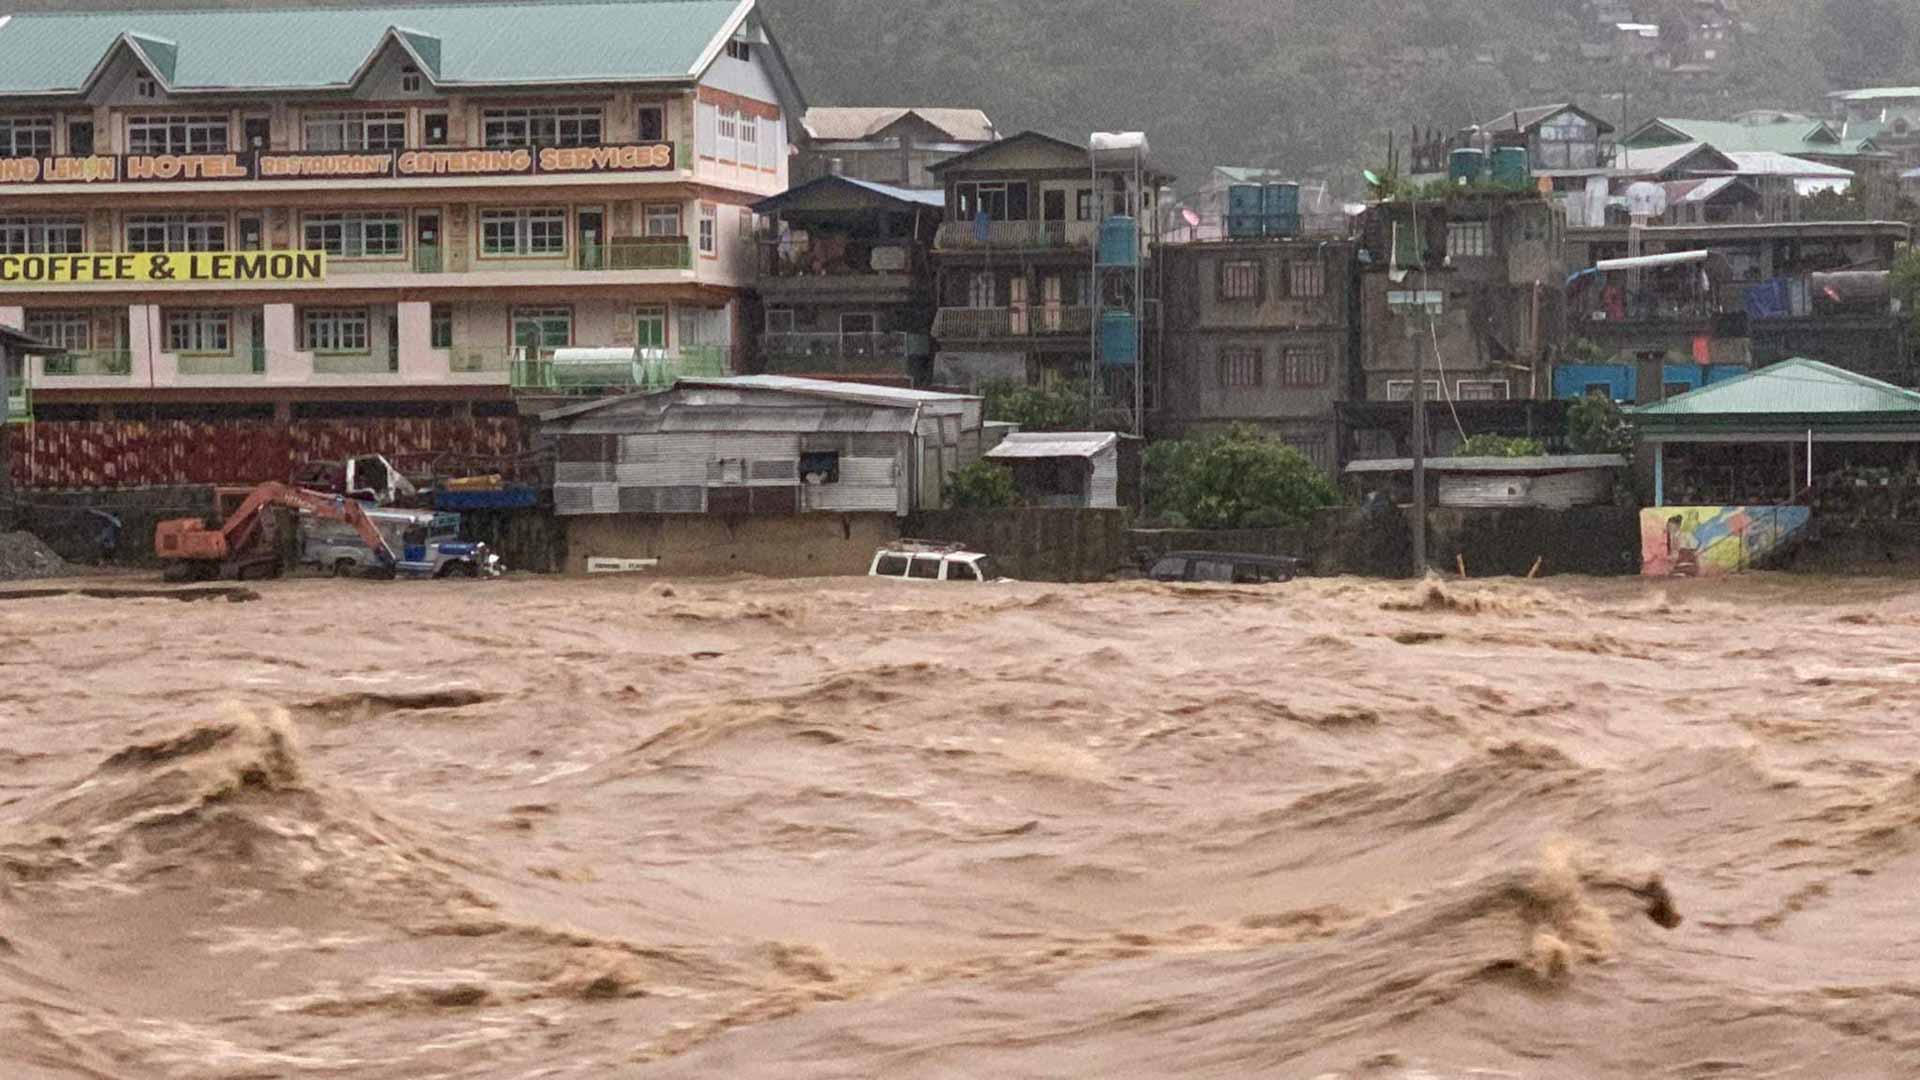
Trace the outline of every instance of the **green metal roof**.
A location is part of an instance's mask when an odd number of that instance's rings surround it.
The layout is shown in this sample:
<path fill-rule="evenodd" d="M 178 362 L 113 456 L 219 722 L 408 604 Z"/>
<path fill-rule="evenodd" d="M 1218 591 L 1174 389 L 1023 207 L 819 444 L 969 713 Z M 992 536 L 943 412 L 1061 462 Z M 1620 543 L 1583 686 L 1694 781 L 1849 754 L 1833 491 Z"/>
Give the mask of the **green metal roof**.
<path fill-rule="evenodd" d="M 545 0 L 541 2 L 333 8 L 22 14 L 0 23 L 0 94 L 60 94 L 81 91 L 112 50 L 125 45 L 140 53 L 170 90 L 297 90 L 347 86 L 391 35 L 400 39 L 436 83 L 484 85 L 688 79 L 722 33 L 729 32 L 752 3 L 739 0 Z"/>
<path fill-rule="evenodd" d="M 1920 393 L 1814 360 L 1797 357 L 1660 402 L 1631 409 L 1635 423 L 1645 435 L 1656 437 L 1711 433 L 1812 430 L 1819 433 L 1895 431 L 1920 435 Z"/>
<path fill-rule="evenodd" d="M 1819 121 L 1797 121 L 1760 124 L 1658 117 L 1632 132 L 1622 143 L 1631 149 L 1694 141 L 1710 143 L 1721 152 L 1769 151 L 1797 156 L 1817 155 L 1853 156 L 1878 152 L 1871 139 L 1851 129 L 1847 135 L 1831 138 L 1820 133 L 1835 130 Z"/>

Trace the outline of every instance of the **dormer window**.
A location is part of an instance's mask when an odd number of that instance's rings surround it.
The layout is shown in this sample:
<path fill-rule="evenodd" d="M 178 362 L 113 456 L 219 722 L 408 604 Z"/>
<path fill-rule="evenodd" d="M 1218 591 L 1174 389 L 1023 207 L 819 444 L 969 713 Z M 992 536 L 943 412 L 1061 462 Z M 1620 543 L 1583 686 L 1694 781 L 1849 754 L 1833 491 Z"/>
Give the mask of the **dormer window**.
<path fill-rule="evenodd" d="M 157 82 L 149 76 L 142 75 L 135 78 L 135 96 L 149 99 L 158 97 L 158 89 Z"/>
<path fill-rule="evenodd" d="M 735 60 L 750 61 L 750 45 L 745 39 L 735 38 L 728 41 L 726 49 L 727 55 Z"/>
<path fill-rule="evenodd" d="M 416 67 L 408 66 L 402 69 L 401 82 L 401 88 L 403 92 L 416 93 L 422 89 L 423 83 L 421 73 Z"/>

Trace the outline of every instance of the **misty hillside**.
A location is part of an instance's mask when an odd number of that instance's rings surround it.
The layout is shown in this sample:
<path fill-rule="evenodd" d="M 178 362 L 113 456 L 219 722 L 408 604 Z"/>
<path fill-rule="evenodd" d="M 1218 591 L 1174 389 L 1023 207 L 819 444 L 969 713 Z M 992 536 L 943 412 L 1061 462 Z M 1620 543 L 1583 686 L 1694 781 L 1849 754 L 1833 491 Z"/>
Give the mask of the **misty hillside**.
<path fill-rule="evenodd" d="M 972 0 L 761 0 L 814 104 L 976 105 L 987 110 L 1004 132 L 1033 126 L 1068 137 L 1103 128 L 1145 128 L 1164 163 L 1191 179 L 1213 164 L 1268 165 L 1352 185 L 1359 167 L 1383 157 L 1387 129 L 1461 126 L 1520 106 L 1572 99 L 1617 122 L 1657 115 L 1727 116 L 1758 107 L 1824 113 L 1824 92 L 1849 86 L 1920 82 L 1920 6 L 1902 0 L 1658 0 L 1239 0 Z M 1613 30 L 1601 18 L 1610 7 L 1661 29 L 1662 48 L 1681 45 L 1702 13 L 1723 5 L 1740 25 L 1709 73 L 1688 78 L 1639 62 L 1589 57 Z M 0 0 L 0 8 L 18 11 L 260 5 L 257 0 Z"/>

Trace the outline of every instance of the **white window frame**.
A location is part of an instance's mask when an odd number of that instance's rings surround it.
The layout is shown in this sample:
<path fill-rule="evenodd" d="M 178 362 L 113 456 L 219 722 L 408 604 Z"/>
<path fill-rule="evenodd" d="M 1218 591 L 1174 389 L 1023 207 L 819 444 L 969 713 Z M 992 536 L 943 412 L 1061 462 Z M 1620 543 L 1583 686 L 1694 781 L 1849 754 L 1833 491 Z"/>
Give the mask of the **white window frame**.
<path fill-rule="evenodd" d="M 670 322 L 668 305 L 642 305 L 634 308 L 635 342 L 636 349 L 666 349 L 669 344 L 669 330 Z M 657 326 L 657 335 L 646 335 L 642 333 L 642 327 L 648 325 Z M 657 337 L 656 341 L 645 340 L 650 336 Z"/>
<path fill-rule="evenodd" d="M 16 117 L 0 119 L 0 158 L 29 157 L 44 157 L 53 155 L 54 127 L 53 117 Z"/>
<path fill-rule="evenodd" d="M 770 334 L 789 334 L 795 332 L 795 310 L 789 307 L 767 307 L 765 311 L 765 331 Z"/>
<path fill-rule="evenodd" d="M 231 122 L 229 117 L 220 114 L 155 113 L 130 115 L 126 121 L 126 152 L 131 155 L 173 155 L 229 152 L 231 148 Z"/>
<path fill-rule="evenodd" d="M 301 311 L 301 349 L 319 354 L 348 355 L 371 355 L 371 318 L 367 308 L 308 308 Z"/>
<path fill-rule="evenodd" d="M 1488 257 L 1492 254 L 1490 225 L 1485 221 L 1451 222 L 1448 226 L 1447 250 L 1451 257 Z"/>
<path fill-rule="evenodd" d="M 410 65 L 403 68 L 401 74 L 401 91 L 408 93 L 416 93 L 421 91 L 423 87 L 423 80 L 422 73 L 415 67 Z"/>
<path fill-rule="evenodd" d="M 698 235 L 698 250 L 704 256 L 717 256 L 717 208 L 714 204 L 702 203 L 699 208 Z"/>
<path fill-rule="evenodd" d="M 481 258 L 532 258 L 565 257 L 567 253 L 568 217 L 566 209 L 557 207 L 483 208 L 479 215 Z M 504 249 L 498 242 L 503 235 L 511 241 Z"/>
<path fill-rule="evenodd" d="M 398 150 L 407 146 L 406 122 L 408 113 L 404 110 L 354 110 L 342 111 L 311 112 L 303 115 L 302 128 L 303 145 L 306 150 L 324 152 L 341 151 Z"/>
<path fill-rule="evenodd" d="M 738 137 L 741 114 L 736 110 L 722 108 L 717 111 L 715 149 L 717 159 L 723 161 L 736 161 L 738 157 Z"/>
<path fill-rule="evenodd" d="M 968 278 L 968 308 L 976 310 L 990 310 L 999 307 L 998 279 L 992 271 L 977 271 Z"/>
<path fill-rule="evenodd" d="M 744 62 L 751 62 L 751 43 L 741 38 L 736 37 L 728 40 L 725 50 L 727 57 Z"/>
<path fill-rule="evenodd" d="M 0 217 L 0 254 L 57 254 L 78 253 L 85 250 L 86 226 L 84 217 L 72 216 L 21 215 Z"/>
<path fill-rule="evenodd" d="M 482 117 L 483 145 L 488 148 L 557 147 L 592 146 L 602 144 L 604 134 L 604 110 L 598 106 L 545 106 L 536 107 L 484 109 Z"/>
<path fill-rule="evenodd" d="M 399 211 L 352 211 L 303 212 L 301 235 L 305 249 L 324 251 L 330 256 L 343 259 L 404 259 L 406 254 L 406 215 Z"/>
<path fill-rule="evenodd" d="M 168 352 L 179 354 L 230 355 L 233 351 L 233 313 L 225 309 L 181 309 L 167 311 L 164 320 Z"/>
<path fill-rule="evenodd" d="M 758 167 L 759 156 L 758 141 L 758 124 L 756 116 L 741 111 L 738 115 L 737 156 L 740 164 Z"/>
<path fill-rule="evenodd" d="M 678 203 L 648 203 L 644 209 L 644 235 L 649 236 L 660 236 L 675 237 L 684 236 L 684 208 Z M 670 215 L 671 231 L 657 231 L 657 226 L 661 226 L 669 220 Z"/>
<path fill-rule="evenodd" d="M 1505 401 L 1511 399 L 1511 388 L 1510 381 L 1505 379 L 1461 379 L 1456 382 L 1456 401 Z M 1497 388 L 1498 392 L 1491 396 L 1482 396 L 1477 389 L 1482 387 Z M 1476 387 L 1476 392 L 1469 393 L 1468 387 Z"/>
<path fill-rule="evenodd" d="M 28 336 L 46 344 L 68 351 L 84 352 L 92 349 L 92 315 L 86 310 L 61 309 L 57 310 L 29 310 L 24 313 L 23 330 Z"/>
<path fill-rule="evenodd" d="M 1387 384 L 1387 401 L 1412 401 L 1413 379 L 1388 379 Z M 1426 401 L 1437 402 L 1442 400 L 1440 380 L 1423 380 L 1427 388 Z"/>
<path fill-rule="evenodd" d="M 430 348 L 439 349 L 452 349 L 454 341 L 454 314 L 452 305 L 448 303 L 431 303 L 429 312 L 430 324 Z"/>
<path fill-rule="evenodd" d="M 510 345 L 517 348 L 521 346 L 520 333 L 522 325 L 528 323 L 541 323 L 541 343 L 531 348 L 540 356 L 529 355 L 529 359 L 549 356 L 554 349 L 566 347 L 572 343 L 575 323 L 573 309 L 567 306 L 524 306 L 511 308 L 509 314 Z M 566 340 L 558 344 L 549 343 L 545 332 L 549 324 L 564 319 L 566 327 Z"/>
<path fill-rule="evenodd" d="M 128 214 L 125 220 L 125 250 L 132 252 L 215 252 L 228 250 L 229 221 L 225 214 Z"/>

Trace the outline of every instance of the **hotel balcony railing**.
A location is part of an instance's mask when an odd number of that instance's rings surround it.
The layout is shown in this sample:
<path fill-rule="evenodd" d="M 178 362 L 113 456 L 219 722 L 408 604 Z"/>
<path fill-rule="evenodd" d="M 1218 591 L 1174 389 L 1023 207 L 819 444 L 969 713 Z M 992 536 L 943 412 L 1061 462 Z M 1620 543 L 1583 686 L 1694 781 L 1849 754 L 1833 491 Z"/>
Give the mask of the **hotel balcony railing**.
<path fill-rule="evenodd" d="M 178 370 L 181 375 L 255 375 L 264 374 L 266 370 L 266 352 L 262 346 L 229 353 L 180 353 L 177 360 Z"/>
<path fill-rule="evenodd" d="M 1092 328 L 1092 309 L 1088 307 L 1029 306 L 1022 308 L 975 308 L 953 307 L 940 309 L 936 317 L 933 334 L 941 339 L 963 340 L 1070 335 L 1089 336 Z"/>
<path fill-rule="evenodd" d="M 798 373 L 805 372 L 854 374 L 903 373 L 910 358 L 928 355 L 931 343 L 926 335 L 892 332 L 869 333 L 769 333 L 761 338 L 761 352 L 765 368 L 769 373 Z"/>
<path fill-rule="evenodd" d="M 128 375 L 131 370 L 131 350 L 90 350 L 72 351 L 45 357 L 43 363 L 44 374 L 50 377 L 69 376 L 82 376 L 107 377 Z"/>
<path fill-rule="evenodd" d="M 449 371 L 457 373 L 506 373 L 513 369 L 514 362 L 524 358 L 525 350 L 519 348 L 497 347 L 454 346 L 447 350 L 449 354 Z"/>
<path fill-rule="evenodd" d="M 582 270 L 660 270 L 689 269 L 692 264 L 690 240 L 683 236 L 612 237 L 605 244 L 585 246 L 576 254 L 576 265 Z"/>
<path fill-rule="evenodd" d="M 728 375 L 731 350 L 726 346 L 684 346 L 676 350 L 638 348 L 633 360 L 573 362 L 557 361 L 550 356 L 514 360 L 511 364 L 511 386 L 516 391 L 535 394 L 595 394 L 670 387 L 678 378 Z"/>
<path fill-rule="evenodd" d="M 1098 224 L 1094 222 L 1046 221 L 987 221 L 983 237 L 976 222 L 945 222 L 936 234 L 936 249 L 945 251 L 966 250 L 1053 250 L 1090 248 L 1098 232 Z"/>

